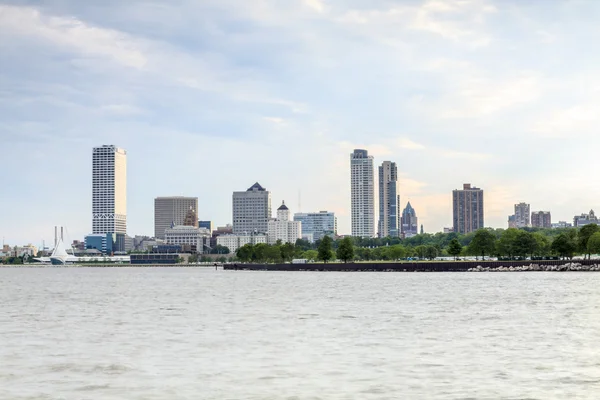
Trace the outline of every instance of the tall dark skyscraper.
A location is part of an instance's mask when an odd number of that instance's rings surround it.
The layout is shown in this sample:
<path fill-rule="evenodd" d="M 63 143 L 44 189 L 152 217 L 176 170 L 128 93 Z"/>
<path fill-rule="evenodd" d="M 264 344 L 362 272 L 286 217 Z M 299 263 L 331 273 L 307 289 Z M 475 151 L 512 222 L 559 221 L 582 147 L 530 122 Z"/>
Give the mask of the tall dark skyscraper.
<path fill-rule="evenodd" d="M 379 168 L 379 210 L 378 237 L 398 237 L 400 232 L 399 225 L 400 220 L 399 215 L 399 203 L 400 197 L 398 193 L 398 176 L 396 163 L 385 160 Z"/>
<path fill-rule="evenodd" d="M 472 232 L 484 227 L 484 201 L 483 190 L 476 187 L 471 187 L 471 184 L 464 184 L 462 190 L 453 190 L 453 224 L 454 232 L 465 234 L 466 233 Z"/>

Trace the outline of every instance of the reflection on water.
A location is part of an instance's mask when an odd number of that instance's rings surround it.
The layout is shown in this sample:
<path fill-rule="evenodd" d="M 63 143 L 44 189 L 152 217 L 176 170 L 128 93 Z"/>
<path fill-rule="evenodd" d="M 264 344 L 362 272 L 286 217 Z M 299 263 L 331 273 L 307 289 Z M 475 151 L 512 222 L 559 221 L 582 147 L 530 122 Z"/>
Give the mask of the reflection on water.
<path fill-rule="evenodd" d="M 0 271 L 0 399 L 423 399 L 597 399 L 600 392 L 600 273 L 521 273 L 517 274 L 421 273 L 276 273 L 167 268 L 22 268 L 7 268 Z"/>

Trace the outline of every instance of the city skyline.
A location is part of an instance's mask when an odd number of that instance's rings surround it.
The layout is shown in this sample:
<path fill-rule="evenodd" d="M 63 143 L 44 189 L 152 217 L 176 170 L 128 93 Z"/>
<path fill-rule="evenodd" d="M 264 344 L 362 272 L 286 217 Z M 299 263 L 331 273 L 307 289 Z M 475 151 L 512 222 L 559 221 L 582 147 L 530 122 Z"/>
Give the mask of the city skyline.
<path fill-rule="evenodd" d="M 0 41 L 5 59 L 0 68 L 4 91 L 0 94 L 5 191 L 0 201 L 0 233 L 8 244 L 52 242 L 53 225 L 66 225 L 69 239 L 80 239 L 91 231 L 90 148 L 110 142 L 128 151 L 127 233 L 152 235 L 153 199 L 164 195 L 199 196 L 198 218 L 214 220 L 217 227 L 231 222 L 231 192 L 258 180 L 272 191 L 274 205 L 287 198 L 294 211 L 313 212 L 324 209 L 337 213 L 339 234 L 351 233 L 347 156 L 354 148 L 367 148 L 377 164 L 386 159 L 398 163 L 401 204 L 410 200 L 427 232 L 437 232 L 452 224 L 451 191 L 467 181 L 486 189 L 485 225 L 503 229 L 515 203 L 524 200 L 535 210 L 551 211 L 553 221 L 572 221 L 574 215 L 600 208 L 600 191 L 586 175 L 597 166 L 597 92 L 596 54 L 579 51 L 591 34 L 600 30 L 587 16 L 600 11 L 600 4 L 565 3 L 549 8 L 541 4 L 478 1 L 464 2 L 371 2 L 350 7 L 337 2 L 266 2 L 259 8 L 222 1 L 154 6 L 134 0 L 126 3 L 66 1 L 36 6 L 4 2 L 0 6 Z M 245 23 L 245 35 L 231 29 L 233 21 Z M 294 200 L 301 191 L 301 208 Z M 512 26 L 512 36 L 501 27 Z M 132 20 L 133 7 L 140 13 Z"/>

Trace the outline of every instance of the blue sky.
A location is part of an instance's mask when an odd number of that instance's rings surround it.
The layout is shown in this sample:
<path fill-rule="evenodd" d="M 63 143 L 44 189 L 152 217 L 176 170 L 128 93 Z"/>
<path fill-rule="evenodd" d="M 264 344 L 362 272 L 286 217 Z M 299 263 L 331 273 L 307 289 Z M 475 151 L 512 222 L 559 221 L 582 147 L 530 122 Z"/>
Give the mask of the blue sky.
<path fill-rule="evenodd" d="M 434 232 L 451 225 L 451 191 L 466 181 L 485 189 L 486 225 L 503 228 L 515 202 L 528 201 L 534 210 L 551 210 L 554 220 L 571 220 L 574 215 L 600 206 L 600 191 L 595 174 L 599 166 L 600 57 L 594 49 L 600 37 L 600 3 L 595 1 L 453 0 L 444 1 L 324 0 L 179 0 L 163 1 L 71 0 L 25 1 L 0 1 L 0 141 L 2 148 L 2 195 L 0 199 L 0 233 L 11 245 L 52 240 L 53 225 L 66 225 L 71 239 L 80 239 L 91 230 L 91 148 L 101 144 L 115 144 L 128 150 L 128 234 L 153 234 L 153 198 L 159 196 L 180 195 L 199 196 L 199 216 L 221 225 L 231 221 L 231 191 L 244 190 L 256 181 L 272 191 L 273 204 L 285 201 L 296 213 L 300 191 L 302 211 L 334 210 L 338 215 L 340 233 L 349 233 L 349 155 L 353 148 L 368 148 L 378 164 L 387 159 L 398 163 L 402 204 L 410 200 L 427 231 Z"/>

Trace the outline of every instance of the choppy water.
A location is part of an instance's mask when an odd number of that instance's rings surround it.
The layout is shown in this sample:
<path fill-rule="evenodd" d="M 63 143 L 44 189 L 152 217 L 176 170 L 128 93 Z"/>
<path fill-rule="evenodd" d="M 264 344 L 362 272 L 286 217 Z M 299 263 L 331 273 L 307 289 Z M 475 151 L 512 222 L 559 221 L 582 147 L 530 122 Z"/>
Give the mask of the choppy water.
<path fill-rule="evenodd" d="M 0 399 L 410 399 L 600 399 L 600 273 L 516 273 L 512 274 L 426 273 L 280 273 L 154 268 L 77 269 L 73 268 L 25 269 L 0 269 Z"/>

